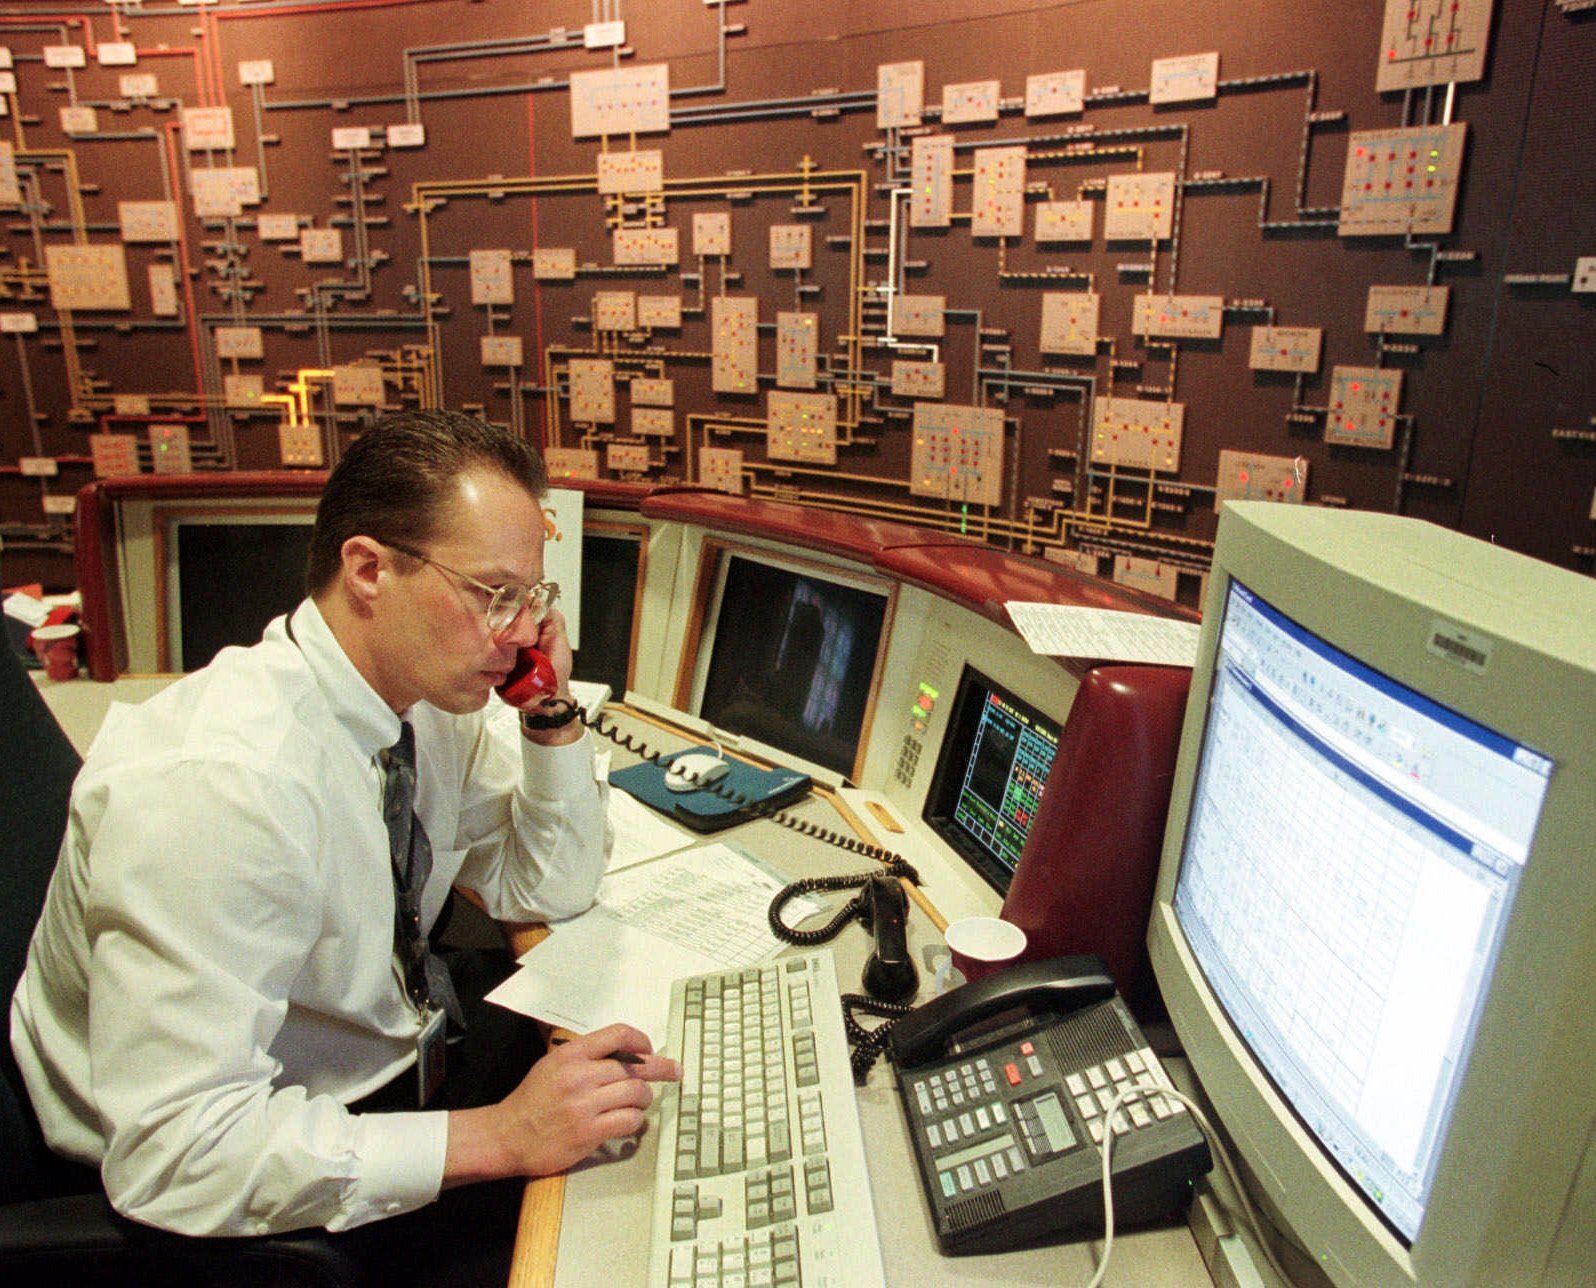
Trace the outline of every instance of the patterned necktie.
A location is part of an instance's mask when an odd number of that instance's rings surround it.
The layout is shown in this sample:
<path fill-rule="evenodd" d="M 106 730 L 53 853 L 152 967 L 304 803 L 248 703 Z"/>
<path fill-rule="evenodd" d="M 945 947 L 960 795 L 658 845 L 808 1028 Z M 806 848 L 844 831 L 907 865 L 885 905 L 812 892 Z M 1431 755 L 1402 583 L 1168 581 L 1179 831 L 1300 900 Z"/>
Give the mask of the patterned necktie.
<path fill-rule="evenodd" d="M 395 891 L 395 950 L 402 967 L 407 990 L 420 1009 L 432 1002 L 442 1006 L 456 1026 L 464 1027 L 463 1013 L 445 964 L 431 950 L 421 926 L 420 911 L 421 896 L 432 866 L 432 851 L 424 827 L 414 809 L 416 786 L 416 766 L 413 729 L 408 722 L 402 722 L 399 741 L 378 754 L 384 771 L 383 815 L 389 836 Z"/>

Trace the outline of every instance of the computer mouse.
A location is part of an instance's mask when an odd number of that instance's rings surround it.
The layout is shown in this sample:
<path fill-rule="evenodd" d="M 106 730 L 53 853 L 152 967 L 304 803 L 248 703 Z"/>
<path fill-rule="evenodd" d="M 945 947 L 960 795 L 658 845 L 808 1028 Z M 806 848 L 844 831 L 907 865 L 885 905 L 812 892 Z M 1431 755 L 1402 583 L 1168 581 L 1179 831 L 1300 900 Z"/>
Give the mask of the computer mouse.
<path fill-rule="evenodd" d="M 691 752 L 674 757 L 667 770 L 664 781 L 667 789 L 673 792 L 685 792 L 698 790 L 724 777 L 731 766 L 718 755 L 708 752 Z"/>

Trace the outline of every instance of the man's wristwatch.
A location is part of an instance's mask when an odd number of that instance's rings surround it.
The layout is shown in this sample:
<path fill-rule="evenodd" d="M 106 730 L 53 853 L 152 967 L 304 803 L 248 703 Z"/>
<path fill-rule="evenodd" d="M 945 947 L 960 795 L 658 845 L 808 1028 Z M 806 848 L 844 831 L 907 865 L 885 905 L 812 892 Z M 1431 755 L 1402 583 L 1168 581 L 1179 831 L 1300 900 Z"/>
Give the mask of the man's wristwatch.
<path fill-rule="evenodd" d="M 562 728 L 579 718 L 580 708 L 574 701 L 564 698 L 554 698 L 544 701 L 535 711 L 522 711 L 520 718 L 523 731 L 544 731 Z"/>

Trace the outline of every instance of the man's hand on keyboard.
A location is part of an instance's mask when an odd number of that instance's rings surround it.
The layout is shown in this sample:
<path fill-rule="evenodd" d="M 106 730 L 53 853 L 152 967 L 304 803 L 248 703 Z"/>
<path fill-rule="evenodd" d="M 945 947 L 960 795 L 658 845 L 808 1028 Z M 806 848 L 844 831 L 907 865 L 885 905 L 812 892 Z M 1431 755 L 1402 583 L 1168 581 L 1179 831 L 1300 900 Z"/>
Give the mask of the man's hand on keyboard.
<path fill-rule="evenodd" d="M 556 1046 L 533 1066 L 516 1090 L 497 1105 L 450 1113 L 444 1185 L 511 1176 L 547 1175 L 567 1169 L 609 1140 L 630 1136 L 640 1131 L 653 1094 L 650 1082 L 680 1080 L 682 1070 L 676 1060 L 653 1053 L 647 1035 L 629 1025 L 615 1024 Z M 615 1058 L 618 1053 L 638 1057 L 637 1062 Z"/>

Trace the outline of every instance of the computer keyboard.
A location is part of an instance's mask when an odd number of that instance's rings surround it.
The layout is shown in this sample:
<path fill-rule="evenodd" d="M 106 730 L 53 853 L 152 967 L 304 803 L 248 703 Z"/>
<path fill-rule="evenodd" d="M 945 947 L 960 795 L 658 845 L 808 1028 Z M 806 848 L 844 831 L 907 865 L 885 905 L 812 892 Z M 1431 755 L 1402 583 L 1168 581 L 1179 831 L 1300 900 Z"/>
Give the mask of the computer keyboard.
<path fill-rule="evenodd" d="M 681 1085 L 664 1087 L 658 1098 L 660 1141 L 656 1171 L 648 1283 L 653 1288 L 737 1285 L 747 1288 L 879 1288 L 884 1276 L 835 972 L 829 952 L 814 952 L 682 979 L 673 983 L 666 1050 L 682 1059 Z"/>

